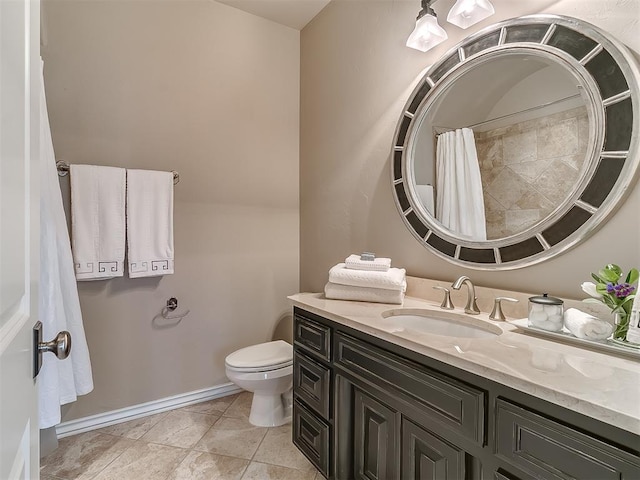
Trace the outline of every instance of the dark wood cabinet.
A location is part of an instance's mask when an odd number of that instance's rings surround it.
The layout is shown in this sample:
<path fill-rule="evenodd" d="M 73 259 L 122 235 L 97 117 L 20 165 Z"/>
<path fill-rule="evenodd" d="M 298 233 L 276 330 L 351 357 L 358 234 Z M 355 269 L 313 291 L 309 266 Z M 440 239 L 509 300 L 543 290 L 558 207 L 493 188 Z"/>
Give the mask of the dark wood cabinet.
<path fill-rule="evenodd" d="M 329 419 L 330 413 L 330 388 L 331 382 L 330 369 L 301 353 L 296 350 L 294 357 L 293 388 L 298 398 L 311 408 L 325 420 Z"/>
<path fill-rule="evenodd" d="M 502 469 L 500 469 L 494 473 L 494 480 L 520 480 L 519 478 L 509 473 Z"/>
<path fill-rule="evenodd" d="M 637 458 L 619 448 L 570 427 L 537 414 L 499 398 L 496 404 L 497 408 L 496 427 L 496 451 L 497 455 L 534 477 L 555 480 L 570 478 L 585 478 L 601 480 L 636 480 L 640 478 L 640 472 Z"/>
<path fill-rule="evenodd" d="M 335 336 L 335 354 L 334 364 L 355 376 L 373 382 L 380 387 L 384 385 L 410 398 L 411 403 L 421 409 L 421 416 L 426 417 L 425 421 L 435 422 L 472 440 L 479 445 L 484 442 L 485 392 L 393 353 L 363 342 L 353 337 L 337 332 Z"/>
<path fill-rule="evenodd" d="M 340 407 L 335 419 L 352 433 L 345 436 L 349 439 L 343 441 L 341 451 L 343 456 L 348 458 L 353 457 L 353 462 L 344 469 L 348 473 L 337 478 L 349 478 L 373 480 L 389 480 L 393 479 L 414 480 L 459 480 L 465 478 L 466 454 L 462 449 L 443 439 L 403 413 L 404 405 L 394 397 L 372 386 L 359 384 L 356 380 L 342 380 L 343 387 L 351 391 L 343 397 L 348 400 L 339 402 Z"/>
<path fill-rule="evenodd" d="M 633 434 L 438 361 L 296 307 L 294 325 L 294 415 L 293 441 L 327 478 L 339 480 L 414 480 L 537 480 L 541 479 L 640 480 L 640 436 Z"/>
<path fill-rule="evenodd" d="M 326 326 L 316 321 L 319 317 L 308 313 L 296 315 L 294 321 L 294 346 L 304 350 L 322 360 L 330 361 L 331 330 Z"/>
<path fill-rule="evenodd" d="M 465 478 L 465 452 L 414 423 L 403 416 L 401 428 L 402 439 L 401 444 L 401 473 L 400 478 L 408 480 L 457 480 Z"/>
<path fill-rule="evenodd" d="M 361 390 L 355 389 L 353 410 L 349 415 L 353 420 L 353 444 L 355 475 L 356 479 L 379 480 L 388 480 L 396 478 L 399 466 L 397 460 L 399 415 L 396 411 L 376 400 L 371 396 Z"/>
<path fill-rule="evenodd" d="M 304 407 L 303 404 L 296 400 L 293 406 L 293 417 L 292 421 L 293 425 L 292 431 L 294 443 L 321 473 L 327 477 L 329 476 L 330 439 L 330 426 L 321 420 L 315 415 Z"/>
<path fill-rule="evenodd" d="M 294 319 L 294 345 L 293 388 L 294 392 L 292 441 L 308 459 L 326 478 L 334 478 L 331 462 L 333 442 L 332 437 L 333 416 L 331 411 L 332 399 L 332 378 L 330 365 L 331 339 L 331 328 L 323 324 L 321 318 L 309 313 L 296 312 Z"/>

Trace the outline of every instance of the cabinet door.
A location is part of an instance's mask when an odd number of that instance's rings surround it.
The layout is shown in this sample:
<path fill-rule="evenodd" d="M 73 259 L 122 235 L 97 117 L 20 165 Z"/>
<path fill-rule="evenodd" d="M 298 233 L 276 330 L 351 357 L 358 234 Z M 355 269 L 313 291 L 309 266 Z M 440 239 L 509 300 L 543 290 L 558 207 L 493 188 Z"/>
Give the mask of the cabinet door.
<path fill-rule="evenodd" d="M 381 480 L 398 478 L 397 428 L 399 415 L 395 411 L 379 402 L 360 390 L 356 388 L 354 400 L 354 467 L 356 478 L 360 479 Z"/>
<path fill-rule="evenodd" d="M 402 422 L 401 467 L 401 479 L 406 480 L 457 480 L 465 478 L 465 453 L 459 449 L 429 432 L 403 417 Z"/>

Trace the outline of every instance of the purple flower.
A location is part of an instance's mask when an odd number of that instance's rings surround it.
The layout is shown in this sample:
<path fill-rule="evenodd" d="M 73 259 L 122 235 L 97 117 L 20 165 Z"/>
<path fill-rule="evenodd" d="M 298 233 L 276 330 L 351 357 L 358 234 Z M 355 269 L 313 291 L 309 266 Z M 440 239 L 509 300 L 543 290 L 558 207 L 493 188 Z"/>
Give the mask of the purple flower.
<path fill-rule="evenodd" d="M 618 298 L 624 298 L 631 294 L 635 291 L 636 287 L 628 283 L 616 284 L 608 283 L 606 289 L 609 294 L 614 294 Z"/>

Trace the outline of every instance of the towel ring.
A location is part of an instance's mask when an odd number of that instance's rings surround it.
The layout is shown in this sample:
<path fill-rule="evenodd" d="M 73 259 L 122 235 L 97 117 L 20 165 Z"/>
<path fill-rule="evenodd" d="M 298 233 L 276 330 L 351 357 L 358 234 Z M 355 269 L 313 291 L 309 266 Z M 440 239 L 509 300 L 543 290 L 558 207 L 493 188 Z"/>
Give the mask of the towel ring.
<path fill-rule="evenodd" d="M 170 313 L 175 311 L 178 306 L 178 301 L 176 297 L 172 297 L 166 301 L 166 306 L 162 307 L 161 316 L 166 320 L 173 320 L 175 319 L 180 320 L 185 317 L 190 313 L 190 310 L 187 310 L 181 314 L 170 315 Z"/>

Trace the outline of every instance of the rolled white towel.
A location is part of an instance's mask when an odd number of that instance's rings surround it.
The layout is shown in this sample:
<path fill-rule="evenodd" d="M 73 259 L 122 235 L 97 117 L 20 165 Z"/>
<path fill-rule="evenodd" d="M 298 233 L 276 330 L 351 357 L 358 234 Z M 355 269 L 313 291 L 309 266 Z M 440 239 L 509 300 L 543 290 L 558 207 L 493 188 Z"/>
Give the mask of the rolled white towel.
<path fill-rule="evenodd" d="M 330 299 L 371 302 L 376 303 L 403 304 L 404 292 L 402 291 L 364 287 L 360 287 L 336 284 L 329 282 L 325 285 L 325 297 Z"/>
<path fill-rule="evenodd" d="M 378 271 L 385 272 L 389 270 L 391 263 L 391 259 L 382 257 L 376 258 L 372 261 L 361 260 L 360 255 L 353 254 L 345 259 L 345 268 L 350 269 L 368 271 Z"/>
<path fill-rule="evenodd" d="M 609 337 L 612 333 L 614 329 L 612 324 L 604 320 L 599 319 L 577 309 L 569 308 L 564 312 L 564 325 L 573 335 L 579 338 L 589 340 L 603 340 Z"/>
<path fill-rule="evenodd" d="M 366 287 L 406 292 L 406 273 L 405 269 L 391 268 L 386 272 L 355 270 L 346 268 L 344 263 L 339 263 L 330 269 L 329 274 L 329 282 L 336 284 L 360 287 Z"/>

